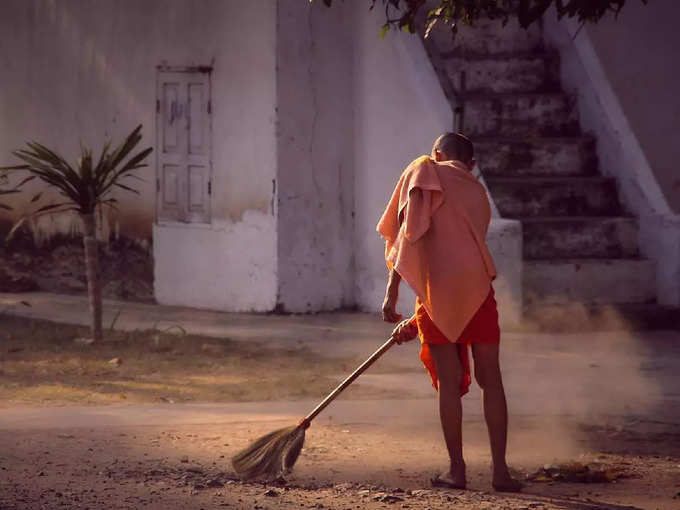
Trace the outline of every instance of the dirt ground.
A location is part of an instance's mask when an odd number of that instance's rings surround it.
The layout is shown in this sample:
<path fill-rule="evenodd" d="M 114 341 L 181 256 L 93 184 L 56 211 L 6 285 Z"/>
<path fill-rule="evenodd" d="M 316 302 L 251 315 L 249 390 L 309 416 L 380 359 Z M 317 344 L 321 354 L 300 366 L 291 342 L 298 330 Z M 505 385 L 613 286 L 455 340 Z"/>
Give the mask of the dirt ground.
<path fill-rule="evenodd" d="M 264 349 L 264 340 L 247 342 L 185 334 L 181 327 L 127 332 L 107 331 L 104 343 L 95 346 L 78 344 L 76 339 L 88 337 L 87 328 L 0 314 L 0 407 L 18 405 L 112 404 L 124 401 L 130 403 L 232 402 L 311 398 L 324 396 L 334 387 L 340 374 L 347 373 L 360 362 L 355 357 L 327 358 L 305 347 Z M 347 391 L 354 399 L 386 395 L 385 390 L 375 390 L 359 384 Z M 390 366 L 381 368 L 390 372 Z"/>
<path fill-rule="evenodd" d="M 489 453 L 484 423 L 479 415 L 466 414 L 464 429 L 469 491 L 431 489 L 428 479 L 446 466 L 446 455 L 436 419 L 436 399 L 408 398 L 408 389 L 361 384 L 320 416 L 307 433 L 305 447 L 292 473 L 285 480 L 244 483 L 235 477 L 228 459 L 260 434 L 294 423 L 293 416 L 273 409 L 285 399 L 308 409 L 358 362 L 353 355 L 328 357 L 306 348 L 265 347 L 262 343 L 184 335 L 181 330 L 112 332 L 101 346 L 85 346 L 72 341 L 87 332 L 82 328 L 0 315 L 0 500 L 0 509 L 137 509 L 226 508 L 249 509 L 300 508 L 358 509 L 396 508 L 429 509 L 613 509 L 634 508 L 680 510 L 680 432 L 674 424 L 645 418 L 580 421 L 568 416 L 549 415 L 539 410 L 511 418 L 509 457 L 512 466 L 527 485 L 522 495 L 503 495 L 492 492 L 489 485 Z M 206 421 L 156 420 L 155 424 L 131 425 L 112 417 L 138 413 L 140 403 L 155 409 L 165 406 L 191 416 L 197 402 L 246 402 L 269 401 L 257 405 L 263 414 L 247 420 L 225 411 Z M 569 471 L 576 464 L 613 475 L 607 483 L 575 483 L 531 474 Z M 65 409 L 79 417 L 83 409 L 105 409 L 112 409 L 111 420 L 57 423 Z M 382 363 L 371 376 L 394 377 L 399 367 Z M 29 421 L 7 421 L 12 414 L 25 409 L 35 413 Z"/>
<path fill-rule="evenodd" d="M 285 480 L 255 483 L 240 482 L 231 471 L 228 458 L 255 437 L 283 424 L 277 423 L 210 425 L 80 428 L 0 432 L 0 470 L 0 509 L 79 508 L 146 508 L 153 509 L 206 508 L 235 508 L 244 509 L 289 508 L 371 509 L 388 507 L 422 509 L 448 508 L 475 509 L 547 509 L 615 508 L 680 509 L 680 454 L 677 433 L 673 439 L 656 434 L 639 437 L 627 431 L 614 435 L 606 429 L 581 431 L 584 438 L 598 437 L 609 453 L 590 451 L 579 456 L 578 461 L 620 470 L 626 476 L 615 483 L 584 484 L 559 482 L 529 482 L 522 495 L 502 495 L 489 490 L 488 458 L 483 447 L 483 424 L 465 423 L 466 438 L 470 491 L 432 489 L 427 480 L 446 462 L 439 436 L 432 430 L 422 433 L 386 425 L 322 421 L 309 429 L 306 444 L 294 472 Z M 524 423 L 513 428 L 513 464 L 520 477 L 540 467 L 528 446 L 541 428 L 541 423 Z M 675 449 L 667 449 L 670 440 L 675 442 Z"/>

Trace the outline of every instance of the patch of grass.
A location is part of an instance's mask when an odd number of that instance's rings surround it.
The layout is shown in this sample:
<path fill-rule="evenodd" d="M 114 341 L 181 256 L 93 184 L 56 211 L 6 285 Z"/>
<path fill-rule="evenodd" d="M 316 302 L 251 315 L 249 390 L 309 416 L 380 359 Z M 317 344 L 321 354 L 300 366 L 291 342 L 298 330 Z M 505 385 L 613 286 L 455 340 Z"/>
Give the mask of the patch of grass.
<path fill-rule="evenodd" d="M 73 339 L 88 336 L 87 328 L 0 314 L 0 405 L 48 405 L 171 402 L 229 402 L 315 398 L 324 396 L 339 382 L 328 375 L 350 372 L 359 360 L 347 358 L 326 358 L 305 348 L 284 349 L 267 347 L 266 338 L 253 342 L 237 341 L 185 334 L 178 328 L 166 331 L 108 331 L 104 342 L 96 345 L 77 344 Z M 385 391 L 359 386 L 352 389 L 352 398 L 385 396 Z M 112 362 L 113 358 L 120 358 L 120 364 Z"/>

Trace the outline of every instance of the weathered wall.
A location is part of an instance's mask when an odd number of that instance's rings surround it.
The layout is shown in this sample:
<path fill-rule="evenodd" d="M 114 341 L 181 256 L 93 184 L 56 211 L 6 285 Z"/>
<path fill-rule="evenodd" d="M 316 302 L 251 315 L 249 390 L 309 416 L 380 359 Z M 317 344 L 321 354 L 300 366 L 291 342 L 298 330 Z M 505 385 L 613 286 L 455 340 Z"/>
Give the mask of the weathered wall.
<path fill-rule="evenodd" d="M 184 225 L 166 226 L 154 225 L 154 288 L 156 300 L 164 304 L 233 312 L 272 311 L 276 303 L 276 236 L 275 223 L 271 214 L 257 211 L 246 211 L 239 222 L 223 221 L 205 227 Z"/>
<path fill-rule="evenodd" d="M 73 159 L 77 153 L 80 140 L 98 150 L 108 136 L 118 141 L 140 122 L 144 125 L 142 147 L 154 145 L 154 119 L 156 66 L 162 63 L 173 65 L 213 65 L 214 121 L 213 157 L 215 176 L 233 191 L 213 202 L 213 216 L 238 221 L 245 210 L 269 211 L 272 186 L 271 178 L 253 179 L 265 162 L 261 138 L 273 121 L 274 111 L 265 101 L 260 111 L 252 112 L 252 98 L 271 96 L 274 39 L 273 28 L 274 5 L 266 0 L 244 2 L 211 0 L 151 0 L 140 2 L 133 0 L 7 0 L 2 3 L 0 59 L 3 85 L 0 89 L 0 163 L 11 162 L 10 152 L 33 138 L 58 149 Z M 141 197 L 120 193 L 122 231 L 150 237 L 154 206 L 154 155 L 144 173 L 147 183 L 134 183 L 142 193 Z M 14 198 L 18 213 L 22 212 L 22 198 Z"/>
<path fill-rule="evenodd" d="M 276 81 L 277 85 L 277 163 L 278 303 L 282 310 L 297 312 L 331 310 L 353 305 L 354 260 L 352 246 L 353 218 L 353 149 L 352 126 L 353 113 L 352 66 L 352 9 L 340 4 L 329 9 L 319 3 L 313 5 L 297 0 L 278 0 Z"/>
<path fill-rule="evenodd" d="M 383 40 L 379 36 L 384 14 L 379 8 L 371 12 L 362 4 L 355 7 L 357 11 L 354 96 L 355 100 L 354 138 L 355 152 L 355 219 L 356 295 L 358 307 L 369 312 L 379 310 L 384 296 L 387 272 L 384 261 L 384 245 L 375 227 L 401 172 L 410 161 L 420 155 L 429 153 L 435 137 L 452 128 L 452 113 L 420 40 L 416 37 L 390 30 Z M 413 309 L 413 293 L 403 284 L 399 305 L 400 313 L 411 314 Z"/>
<path fill-rule="evenodd" d="M 148 237 L 153 229 L 156 298 L 162 303 L 234 311 L 268 311 L 277 307 L 296 312 L 336 309 L 357 304 L 364 310 L 377 311 L 383 296 L 386 272 L 383 259 L 383 244 L 374 227 L 401 171 L 412 158 L 428 152 L 435 137 L 452 126 L 451 111 L 419 38 L 394 32 L 380 40 L 381 13 L 359 3 L 342 3 L 329 9 L 297 0 L 267 1 L 187 0 L 8 0 L 3 3 L 1 63 L 4 71 L 0 97 L 0 154 L 7 154 L 28 139 L 38 139 L 73 157 L 80 139 L 96 147 L 109 135 L 118 140 L 138 123 L 144 123 L 145 146 L 154 144 L 156 65 L 212 65 L 212 174 L 211 223 L 207 224 L 154 223 L 155 159 L 152 155 L 146 175 L 148 182 L 140 185 L 141 196 L 121 195 L 120 232 Z M 413 296 L 404 286 L 400 308 L 405 314 L 412 310 Z"/>
<path fill-rule="evenodd" d="M 212 65 L 212 192 L 210 225 L 153 225 L 156 297 L 162 303 L 231 310 L 272 310 L 276 302 L 276 246 L 274 190 L 276 163 L 275 113 L 275 38 L 276 4 L 270 1 L 176 0 L 7 0 L 2 4 L 0 60 L 3 82 L 0 88 L 0 153 L 2 162 L 10 160 L 9 151 L 34 138 L 73 157 L 81 140 L 97 149 L 108 136 L 119 139 L 140 122 L 144 125 L 143 147 L 155 144 L 156 65 Z M 144 175 L 147 183 L 136 183 L 142 195 L 120 194 L 120 231 L 126 235 L 150 237 L 154 218 L 155 190 L 155 160 L 153 154 Z M 17 214 L 23 211 L 23 204 L 15 199 Z"/>
<path fill-rule="evenodd" d="M 231 311 L 269 311 L 275 308 L 277 291 L 276 173 L 276 4 L 267 0 L 243 3 L 218 1 L 199 4 L 178 1 L 188 12 L 176 13 L 177 23 L 191 22 L 191 34 L 177 34 L 177 44 L 187 45 L 187 35 L 196 42 L 188 45 L 199 62 L 212 62 L 212 101 L 213 107 L 212 134 L 213 150 L 211 220 L 209 225 L 167 223 L 154 225 L 155 297 L 161 303 Z M 182 63 L 191 57 L 187 50 L 169 62 Z M 195 11 L 201 11 L 200 19 L 196 19 Z"/>
<path fill-rule="evenodd" d="M 376 224 L 404 167 L 417 156 L 429 153 L 436 136 L 453 128 L 453 113 L 419 37 L 391 31 L 381 40 L 379 36 L 384 12 L 365 12 L 365 5 L 357 5 L 357 31 L 355 37 L 354 129 L 355 149 L 355 208 L 356 302 L 365 311 L 379 311 L 384 295 L 387 272 L 384 260 L 384 243 L 375 230 Z M 499 271 L 499 276 L 495 284 L 502 325 L 507 326 L 518 323 L 521 315 L 522 289 L 522 235 L 520 222 L 493 218 L 487 241 Z M 413 312 L 414 295 L 406 285 L 402 285 L 398 310 L 405 315 Z"/>
<path fill-rule="evenodd" d="M 297 312 L 334 309 L 355 304 L 367 311 L 379 310 L 386 278 L 382 241 L 374 227 L 401 171 L 411 159 L 428 152 L 435 137 L 452 126 L 452 112 L 418 37 L 391 32 L 385 40 L 379 39 L 381 16 L 359 4 L 334 6 L 331 10 L 318 3 L 313 6 L 293 0 L 279 0 L 277 35 L 277 208 L 278 303 L 282 309 Z M 496 284 L 506 323 L 518 321 L 516 304 L 521 302 L 521 227 L 501 221 L 492 229 L 490 242 L 503 273 Z M 406 314 L 412 311 L 413 294 L 404 284 L 399 309 Z"/>
<path fill-rule="evenodd" d="M 656 179 L 673 211 L 680 214 L 680 173 L 677 166 L 680 159 L 680 145 L 677 141 L 680 128 L 680 67 L 677 63 L 680 44 L 680 34 L 677 29 L 677 21 L 680 17 L 680 3 L 675 0 L 655 0 L 646 6 L 639 1 L 628 2 L 617 19 L 609 18 L 604 22 L 587 29 L 590 40 L 598 55 L 604 71 L 628 119 L 631 128 L 641 145 Z"/>

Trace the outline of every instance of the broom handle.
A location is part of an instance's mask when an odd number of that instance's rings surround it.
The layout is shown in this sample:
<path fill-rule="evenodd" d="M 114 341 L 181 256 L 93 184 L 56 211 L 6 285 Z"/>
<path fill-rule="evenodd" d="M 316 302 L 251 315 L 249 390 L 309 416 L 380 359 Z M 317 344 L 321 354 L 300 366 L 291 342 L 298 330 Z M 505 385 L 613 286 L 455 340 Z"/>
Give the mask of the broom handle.
<path fill-rule="evenodd" d="M 310 413 L 300 422 L 300 425 L 307 427 L 314 418 L 320 413 L 344 390 L 366 370 L 394 344 L 394 340 L 390 338 L 361 365 L 338 386 Z"/>

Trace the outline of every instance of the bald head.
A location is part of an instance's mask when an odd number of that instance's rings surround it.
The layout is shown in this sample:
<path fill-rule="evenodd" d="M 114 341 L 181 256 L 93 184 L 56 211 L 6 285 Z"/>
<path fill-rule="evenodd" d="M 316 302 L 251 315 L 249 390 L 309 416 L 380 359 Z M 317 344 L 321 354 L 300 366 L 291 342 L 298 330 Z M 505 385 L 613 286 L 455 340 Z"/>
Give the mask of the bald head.
<path fill-rule="evenodd" d="M 432 150 L 432 156 L 435 160 L 440 161 L 455 160 L 460 161 L 471 167 L 474 165 L 474 150 L 472 142 L 465 136 L 459 133 L 448 132 L 439 136 L 434 143 Z"/>

